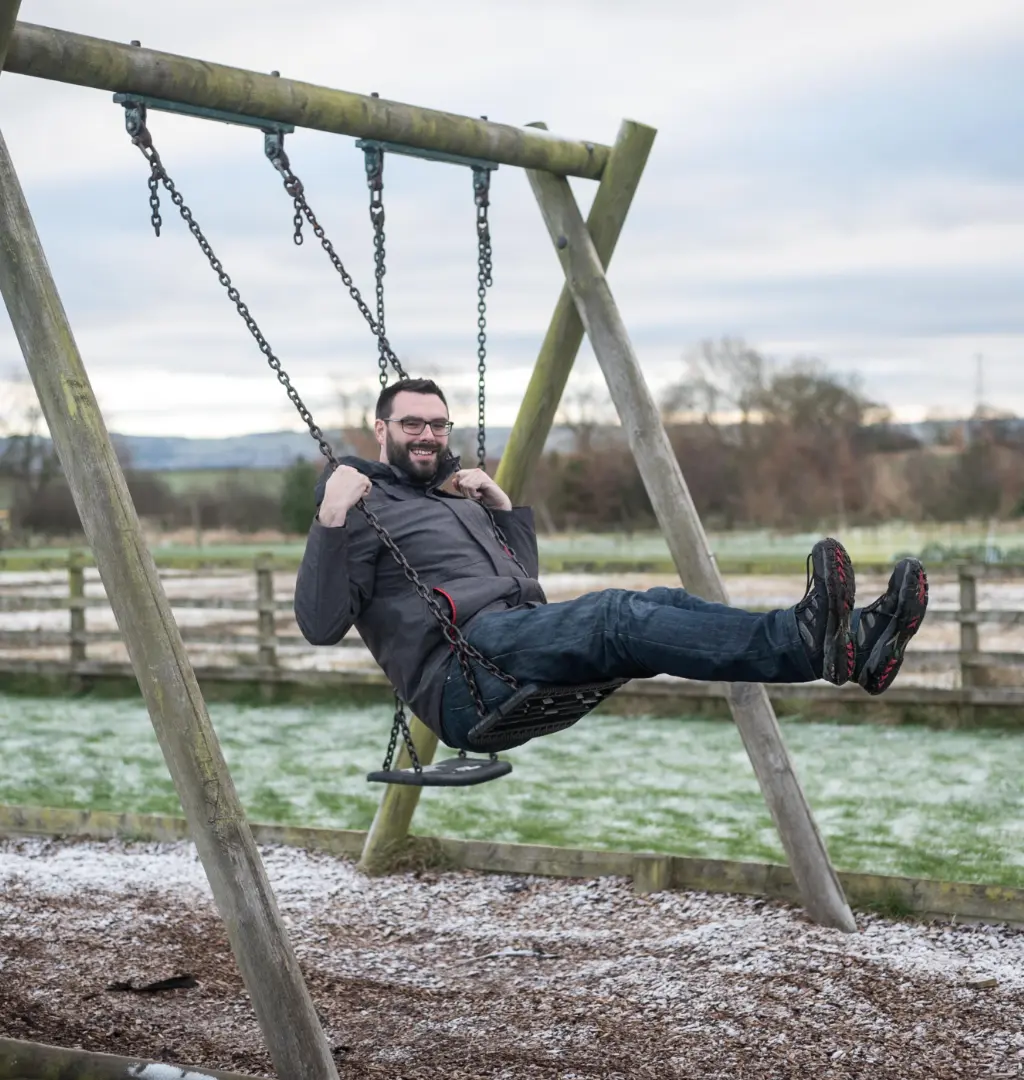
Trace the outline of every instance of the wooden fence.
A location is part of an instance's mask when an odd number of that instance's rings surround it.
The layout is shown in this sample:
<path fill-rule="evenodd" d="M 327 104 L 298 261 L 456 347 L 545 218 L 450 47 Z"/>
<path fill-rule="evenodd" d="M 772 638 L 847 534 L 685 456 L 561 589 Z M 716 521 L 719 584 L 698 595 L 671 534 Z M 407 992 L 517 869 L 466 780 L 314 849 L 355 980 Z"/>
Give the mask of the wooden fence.
<path fill-rule="evenodd" d="M 175 611 L 196 610 L 236 611 L 241 614 L 237 622 L 250 621 L 250 629 L 239 629 L 235 623 L 228 627 L 214 623 L 201 627 L 180 626 L 183 641 L 192 646 L 231 647 L 246 668 L 274 668 L 280 665 L 280 645 L 305 644 L 297 627 L 283 634 L 277 629 L 278 613 L 292 613 L 292 599 L 275 596 L 273 559 L 268 556 L 257 556 L 254 561 L 253 590 L 250 597 L 210 596 L 172 596 L 171 603 Z M 18 586 L 5 585 L 0 574 L 0 621 L 5 613 L 35 613 L 67 609 L 69 616 L 67 630 L 0 629 L 0 650 L 28 651 L 54 647 L 67 649 L 67 664 L 74 667 L 89 660 L 89 645 L 123 641 L 120 631 L 88 627 L 87 610 L 99 608 L 109 609 L 107 598 L 101 593 L 87 595 L 84 559 L 73 554 L 67 564 L 67 596 L 39 596 L 17 591 Z M 46 578 L 21 583 L 22 589 L 42 586 L 49 583 Z M 346 645 L 361 645 L 358 635 L 354 631 L 344 640 Z"/>
<path fill-rule="evenodd" d="M 820 684 L 786 687 L 784 697 L 800 701 L 864 698 L 859 704 L 900 699 L 903 703 L 1005 706 L 1024 706 L 1024 652 L 984 650 L 981 626 L 1024 627 L 1024 610 L 978 607 L 978 581 L 1024 579 L 1024 565 L 958 566 L 959 607 L 929 609 L 927 623 L 959 623 L 959 649 L 910 648 L 903 672 L 947 673 L 956 672 L 952 687 L 905 685 L 894 687 L 881 699 L 867 699 L 857 687 L 833 688 Z M 202 670 L 204 676 L 257 683 L 292 682 L 382 682 L 383 678 L 367 655 L 365 664 L 351 652 L 343 670 L 312 670 L 293 660 L 296 656 L 317 651 L 306 644 L 292 618 L 292 597 L 275 594 L 273 558 L 262 554 L 253 560 L 251 588 L 245 596 L 203 595 L 169 595 L 174 611 L 210 610 L 238 612 L 238 618 L 225 625 L 181 626 L 182 637 L 190 650 L 219 649 L 225 661 Z M 98 581 L 87 592 L 84 559 L 73 554 L 67 564 L 66 595 L 30 595 L 28 590 L 53 585 L 53 578 L 29 578 L 20 582 L 0 579 L 0 673 L 61 672 L 97 677 L 131 673 L 124 662 L 96 659 L 89 647 L 122 640 L 118 630 L 89 626 L 88 611 L 110 607 Z M 667 683 L 651 680 L 629 685 L 645 698 L 721 698 L 721 686 L 673 680 Z M 67 610 L 66 629 L 2 628 L 4 614 Z M 359 648 L 362 644 L 354 629 L 342 644 Z M 53 658 L 54 648 L 63 651 L 63 658 Z M 40 660 L 40 650 L 50 656 Z"/>

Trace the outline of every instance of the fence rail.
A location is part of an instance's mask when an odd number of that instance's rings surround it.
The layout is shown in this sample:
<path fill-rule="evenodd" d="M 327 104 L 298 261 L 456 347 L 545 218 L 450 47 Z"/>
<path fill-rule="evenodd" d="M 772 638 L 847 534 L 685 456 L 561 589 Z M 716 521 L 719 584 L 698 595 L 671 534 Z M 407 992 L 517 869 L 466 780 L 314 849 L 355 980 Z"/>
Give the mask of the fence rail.
<path fill-rule="evenodd" d="M 981 626 L 1024 627 L 1024 610 L 978 608 L 978 581 L 1024 579 L 1024 566 L 999 565 L 958 567 L 959 608 L 929 609 L 928 623 L 959 623 L 959 648 L 935 649 L 910 647 L 903 665 L 906 672 L 932 673 L 957 672 L 959 686 L 951 690 L 933 687 L 903 686 L 900 696 L 930 702 L 943 693 L 960 704 L 1024 703 L 1024 652 L 985 650 L 982 646 Z M 286 567 L 263 554 L 252 560 L 252 589 L 248 596 L 170 596 L 174 611 L 222 611 L 230 617 L 195 627 L 179 619 L 182 638 L 188 646 L 207 646 L 235 652 L 235 673 L 229 678 L 276 682 L 289 677 L 288 657 L 312 650 L 291 621 L 287 627 L 278 626 L 280 613 L 292 613 L 293 599 L 275 595 L 274 571 Z M 60 580 L 41 578 L 5 583 L 0 575 L 0 615 L 67 611 L 67 629 L 0 628 L 0 671 L 36 672 L 44 661 L 23 654 L 38 649 L 66 649 L 65 669 L 70 673 L 120 672 L 121 662 L 96 660 L 89 647 L 123 641 L 119 630 L 90 626 L 89 612 L 110 607 L 104 594 L 92 592 L 100 583 L 86 580 L 84 559 L 73 553 L 67 563 L 66 591 L 59 595 L 31 595 L 25 591 L 60 588 Z M 1020 668 L 1020 686 L 1004 685 L 1007 671 Z M 341 644 L 358 648 L 364 645 L 354 629 Z M 806 691 L 834 692 L 834 688 L 807 687 Z M 808 693 L 792 687 L 795 698 L 803 699 Z M 717 697 L 715 689 L 705 688 L 707 697 Z M 652 696 L 661 696 L 662 691 L 651 688 Z M 363 679 L 369 672 L 350 674 Z M 687 689 L 681 696 L 695 696 Z M 304 670 L 303 678 L 315 673 Z M 237 574 L 226 580 L 237 582 Z"/>

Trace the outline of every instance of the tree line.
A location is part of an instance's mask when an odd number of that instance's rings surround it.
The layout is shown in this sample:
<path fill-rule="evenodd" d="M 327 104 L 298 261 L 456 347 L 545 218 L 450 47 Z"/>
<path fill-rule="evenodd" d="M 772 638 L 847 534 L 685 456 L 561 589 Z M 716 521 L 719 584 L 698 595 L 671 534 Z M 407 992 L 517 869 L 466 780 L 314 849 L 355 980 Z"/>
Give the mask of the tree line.
<path fill-rule="evenodd" d="M 830 529 L 889 521 L 952 521 L 1011 517 L 1024 513 L 1024 427 L 1010 414 L 983 410 L 925 443 L 894 424 L 888 407 L 865 396 L 857 379 L 838 374 L 812 358 L 773 363 L 738 339 L 704 342 L 685 358 L 680 378 L 661 395 L 662 419 L 696 505 L 707 528 Z M 619 428 L 607 422 L 609 404 L 589 391 L 566 402 L 561 419 L 572 431 L 572 447 L 543 454 L 527 493 L 542 530 L 640 530 L 655 527 L 655 519 L 637 467 Z M 164 529 L 306 532 L 313 513 L 313 488 L 321 464 L 300 460 L 283 473 L 280 491 L 253 491 L 226 482 L 219 491 L 177 496 L 158 473 L 137 473 L 124 461 L 126 480 L 140 515 Z M 79 532 L 78 517 L 49 441 L 31 429 L 9 438 L 0 459 L 0 481 L 13 490 L 6 540 L 21 543 L 28 535 L 65 536 Z M 363 456 L 376 456 L 371 433 L 365 427 L 343 429 L 341 438 Z"/>

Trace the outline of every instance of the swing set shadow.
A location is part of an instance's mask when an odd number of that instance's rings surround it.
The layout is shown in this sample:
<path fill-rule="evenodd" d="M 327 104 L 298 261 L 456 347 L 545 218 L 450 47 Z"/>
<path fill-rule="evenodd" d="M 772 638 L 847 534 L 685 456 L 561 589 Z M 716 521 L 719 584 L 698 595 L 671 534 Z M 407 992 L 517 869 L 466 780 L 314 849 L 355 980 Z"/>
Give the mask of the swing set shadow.
<path fill-rule="evenodd" d="M 588 335 L 681 579 L 694 592 L 711 601 L 727 602 L 725 587 L 605 275 L 653 144 L 654 129 L 625 120 L 612 146 L 558 137 L 539 125 L 515 127 L 343 91 L 71 33 L 16 21 L 21 0 L 0 0 L 0 71 L 107 90 L 124 109 L 127 131 L 150 165 L 151 221 L 161 227 L 159 192 L 166 193 L 197 241 L 275 375 L 330 462 L 334 455 L 160 160 L 148 128 L 148 112 L 162 109 L 250 126 L 264 132 L 265 154 L 278 170 L 295 209 L 296 239 L 305 225 L 314 233 L 377 338 L 382 382 L 389 366 L 405 374 L 384 331 L 383 205 L 375 229 L 376 314 L 370 310 L 320 226 L 282 145 L 295 128 L 312 128 L 362 140 L 374 217 L 374 163 L 395 152 L 464 164 L 473 170 L 478 229 L 479 452 L 484 453 L 485 295 L 490 282 L 490 236 L 485 213 L 490 174 L 499 164 L 525 169 L 566 279 L 495 480 L 518 503 L 543 448 L 584 333 Z M 5 142 L 0 138 L 0 285 L 17 337 L 176 789 L 276 1071 L 281 1076 L 335 1078 L 337 1072 L 152 559 Z M 810 918 L 852 932 L 857 926 L 796 775 L 764 686 L 741 683 L 728 688 L 729 705 L 782 841 L 800 898 Z M 407 836 L 426 772 L 437 749 L 437 737 L 412 717 L 396 765 L 407 779 L 387 784 L 359 860 L 368 872 L 387 869 L 387 855 Z M 461 636 L 410 566 L 405 574 L 441 622 L 462 662 L 490 663 L 459 643 Z M 567 726 L 617 687 L 608 684 L 582 701 L 561 701 L 557 726 Z M 600 182 L 586 221 L 568 184 L 570 175 Z M 517 706 L 543 705 L 559 688 L 515 687 Z M 478 748 L 494 754 L 508 715 L 490 719 L 493 741 Z M 513 709 L 507 714 L 524 726 L 537 715 Z"/>

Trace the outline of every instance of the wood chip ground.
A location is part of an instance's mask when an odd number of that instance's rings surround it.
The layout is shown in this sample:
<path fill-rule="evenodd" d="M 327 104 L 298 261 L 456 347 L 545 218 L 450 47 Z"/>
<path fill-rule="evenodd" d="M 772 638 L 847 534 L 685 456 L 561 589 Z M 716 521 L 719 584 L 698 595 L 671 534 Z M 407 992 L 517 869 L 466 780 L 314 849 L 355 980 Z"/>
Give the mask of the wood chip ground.
<path fill-rule="evenodd" d="M 1024 933 L 1011 927 L 962 926 L 858 916 L 859 933 L 850 935 L 813 926 L 796 910 L 754 899 L 683 893 L 636 896 L 625 879 L 570 881 L 463 873 L 426 873 L 367 879 L 347 860 L 282 848 L 262 850 L 285 922 L 344 1080 L 357 1078 L 555 1080 L 659 1078 L 942 1080 L 1024 1076 Z M 0 842 L 0 1036 L 269 1076 L 270 1062 L 193 846 L 30 841 Z M 157 994 L 106 989 L 116 983 L 138 986 L 189 973 L 198 984 Z"/>

